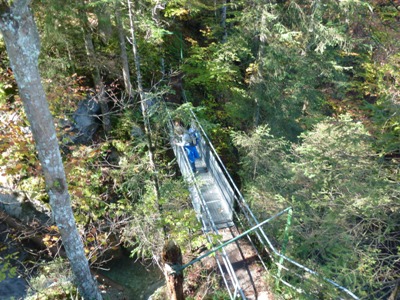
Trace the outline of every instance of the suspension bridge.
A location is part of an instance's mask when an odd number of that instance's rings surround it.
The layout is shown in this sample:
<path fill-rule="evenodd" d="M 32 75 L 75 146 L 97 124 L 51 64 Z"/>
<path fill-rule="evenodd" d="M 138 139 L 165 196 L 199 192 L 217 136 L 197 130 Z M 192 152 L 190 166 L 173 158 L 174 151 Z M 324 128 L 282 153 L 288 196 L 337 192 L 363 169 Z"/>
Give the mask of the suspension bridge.
<path fill-rule="evenodd" d="M 273 299 L 267 285 L 261 278 L 259 273 L 268 274 L 275 279 L 277 285 L 283 284 L 310 299 L 360 299 L 349 290 L 330 279 L 326 278 L 284 255 L 284 249 L 286 245 L 282 245 L 280 253 L 273 245 L 264 230 L 262 226 L 286 214 L 288 223 L 285 232 L 286 234 L 290 224 L 292 209 L 288 208 L 262 222 L 258 221 L 246 202 L 217 153 L 209 138 L 192 110 L 191 112 L 193 120 L 201 137 L 197 148 L 201 157 L 196 161 L 197 173 L 193 173 L 185 150 L 176 140 L 173 121 L 169 119 L 170 142 L 178 163 L 181 173 L 188 185 L 193 206 L 204 233 L 211 244 L 213 236 L 217 235 L 221 237 L 219 245 L 215 245 L 215 248 L 200 257 L 181 267 L 181 270 L 213 253 L 223 281 L 231 299 Z M 276 275 L 272 273 L 265 263 L 264 253 L 268 254 L 270 265 L 275 264 Z"/>

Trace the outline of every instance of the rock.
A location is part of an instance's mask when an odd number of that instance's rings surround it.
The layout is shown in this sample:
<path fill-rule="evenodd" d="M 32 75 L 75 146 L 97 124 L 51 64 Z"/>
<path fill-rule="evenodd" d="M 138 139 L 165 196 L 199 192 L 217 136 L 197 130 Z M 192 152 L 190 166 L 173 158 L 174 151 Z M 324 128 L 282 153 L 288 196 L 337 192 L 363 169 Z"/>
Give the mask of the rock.
<path fill-rule="evenodd" d="M 8 215 L 20 220 L 25 224 L 31 224 L 37 222 L 43 224 L 50 221 L 51 217 L 51 213 L 49 209 L 45 208 L 41 202 L 34 199 L 27 200 L 23 194 L 16 192 L 11 193 L 5 192 L 0 187 L 0 210 L 4 211 Z"/>
<path fill-rule="evenodd" d="M 100 120 L 99 115 L 101 112 L 101 108 L 99 103 L 93 98 L 88 98 L 79 102 L 77 111 L 75 112 L 73 116 L 75 122 L 74 129 L 78 132 L 72 139 L 73 143 L 78 143 L 87 144 L 91 142 L 94 134 L 97 130 L 100 125 Z"/>
<path fill-rule="evenodd" d="M 131 136 L 134 137 L 142 137 L 144 134 L 142 129 L 141 128 L 141 127 L 135 125 L 135 126 L 132 127 L 131 132 Z"/>

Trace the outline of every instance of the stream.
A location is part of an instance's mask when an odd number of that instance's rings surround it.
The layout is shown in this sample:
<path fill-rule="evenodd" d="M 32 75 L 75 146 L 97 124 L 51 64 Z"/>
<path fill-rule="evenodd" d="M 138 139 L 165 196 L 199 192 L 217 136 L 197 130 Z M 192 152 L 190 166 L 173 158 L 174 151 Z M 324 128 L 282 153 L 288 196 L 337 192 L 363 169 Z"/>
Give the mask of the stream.
<path fill-rule="evenodd" d="M 26 254 L 19 252 L 18 245 L 12 241 L 8 237 L 7 231 L 7 226 L 0 222 L 0 300 L 9 300 L 13 299 L 16 300 L 20 299 L 24 299 L 28 286 L 26 281 L 22 278 L 18 278 L 18 276 L 10 276 L 9 269 L 11 267 L 21 267 L 20 261 L 23 261 Z"/>
<path fill-rule="evenodd" d="M 124 287 L 124 299 L 129 300 L 146 300 L 160 287 L 164 284 L 164 278 L 159 268 L 152 266 L 147 267 L 139 262 L 136 262 L 132 259 L 125 257 L 110 263 L 107 267 L 110 271 L 101 271 L 100 273 L 108 277 Z M 0 300 L 17 300 L 25 298 L 28 285 L 24 279 L 15 277 L 11 278 L 7 276 L 4 280 L 0 281 Z M 1 274 L 4 265 L 0 262 L 0 272 Z M 116 299 L 116 297 L 108 295 L 110 297 Z"/>
<path fill-rule="evenodd" d="M 163 274 L 157 266 L 146 266 L 139 262 L 127 257 L 123 257 L 116 261 L 112 262 L 106 267 L 110 271 L 101 271 L 100 273 L 108 277 L 119 284 L 125 287 L 124 294 L 128 296 L 128 300 L 146 300 L 160 287 L 165 283 Z"/>
<path fill-rule="evenodd" d="M 157 266 L 146 266 L 125 255 L 119 259 L 111 262 L 104 268 L 108 270 L 99 272 L 124 287 L 124 299 L 129 300 L 146 300 L 160 287 L 164 284 L 164 276 Z M 4 269 L 7 261 L 20 268 L 22 264 L 17 261 L 24 261 L 27 255 L 26 253 L 21 253 L 19 247 L 14 242 L 10 241 L 5 224 L 0 223 L 0 300 L 17 300 L 24 299 L 26 296 L 28 285 L 24 278 L 10 277 Z M 11 253 L 16 253 L 16 255 L 12 260 L 5 259 Z M 7 278 L 3 279 L 4 272 Z M 113 297 L 110 299 L 118 299 Z"/>

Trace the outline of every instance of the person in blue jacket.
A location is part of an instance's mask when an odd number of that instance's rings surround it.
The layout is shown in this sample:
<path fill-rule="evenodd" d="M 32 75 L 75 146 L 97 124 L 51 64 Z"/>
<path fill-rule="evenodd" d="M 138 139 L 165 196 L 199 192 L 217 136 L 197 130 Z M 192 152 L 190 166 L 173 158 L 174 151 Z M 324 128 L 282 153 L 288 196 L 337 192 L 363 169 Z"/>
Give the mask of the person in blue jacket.
<path fill-rule="evenodd" d="M 193 172 L 194 173 L 196 173 L 197 169 L 196 168 L 195 161 L 200 158 L 200 156 L 197 150 L 196 145 L 193 140 L 188 130 L 185 130 L 185 131 L 182 137 L 182 143 L 185 150 L 187 154 L 190 165 Z"/>

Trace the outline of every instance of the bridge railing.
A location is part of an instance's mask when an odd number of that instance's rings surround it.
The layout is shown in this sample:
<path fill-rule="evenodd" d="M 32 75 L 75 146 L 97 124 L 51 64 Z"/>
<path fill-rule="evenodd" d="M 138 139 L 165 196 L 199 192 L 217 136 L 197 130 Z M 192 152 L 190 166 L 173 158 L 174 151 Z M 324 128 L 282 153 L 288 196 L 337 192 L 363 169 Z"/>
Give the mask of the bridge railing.
<path fill-rule="evenodd" d="M 201 131 L 200 134 L 202 137 L 198 146 L 198 149 L 206 164 L 207 169 L 212 175 L 225 201 L 228 205 L 229 211 L 229 220 L 226 222 L 233 222 L 233 210 L 235 198 L 235 193 L 225 175 L 223 169 L 218 162 L 219 158 L 215 155 L 216 153 L 210 145 L 207 140 L 203 138 L 204 136 L 204 131 L 200 124 L 199 126 Z"/>
<path fill-rule="evenodd" d="M 196 212 L 198 220 L 202 223 L 203 230 L 209 243 L 211 244 L 213 240 L 211 234 L 212 233 L 218 234 L 218 229 L 214 221 L 203 197 L 189 163 L 188 157 L 184 148 L 180 146 L 174 134 L 174 130 L 171 117 L 169 118 L 168 125 L 170 137 L 170 143 L 173 150 L 182 174 L 189 188 L 193 206 Z M 231 299 L 236 299 L 239 295 L 242 299 L 246 299 L 237 277 L 225 249 L 221 249 L 215 256 L 217 264 L 228 292 Z M 225 266 L 226 271 L 223 270 Z"/>
<path fill-rule="evenodd" d="M 237 221 L 241 222 L 244 229 L 249 226 L 253 227 L 259 224 L 258 220 L 243 197 L 218 154 L 201 124 L 192 110 L 190 111 L 202 136 L 200 149 L 205 158 L 207 167 L 211 170 L 213 175 L 221 189 L 232 212 L 235 216 Z M 264 249 L 269 255 L 273 263 L 277 265 L 279 273 L 283 270 L 291 274 L 287 278 L 298 278 L 294 281 L 302 281 L 307 280 L 314 283 L 315 286 L 325 284 L 329 285 L 350 299 L 360 299 L 346 288 L 308 268 L 279 252 L 274 246 L 261 226 L 255 231 L 256 241 L 253 240 L 249 234 L 247 237 L 256 250 L 261 262 L 268 273 L 284 284 L 294 289 L 300 293 L 306 293 L 301 289 L 296 287 L 292 284 L 285 280 L 285 276 L 275 276 L 269 272 L 255 244 L 261 244 Z M 245 218 L 247 225 L 241 221 L 242 217 L 234 210 L 235 202 L 242 216 Z M 291 267 L 284 266 L 282 262 L 287 262 Z M 308 274 L 312 275 L 312 279 L 308 276 L 303 275 Z"/>

